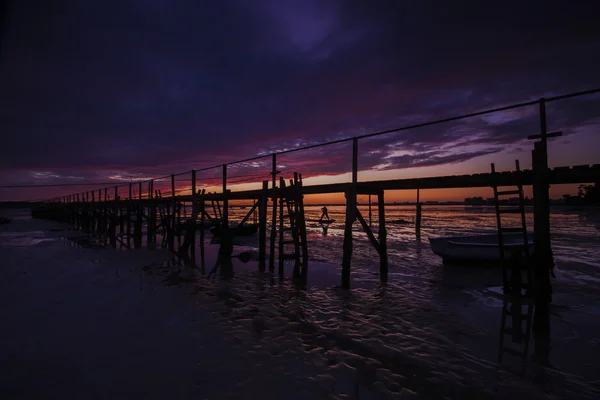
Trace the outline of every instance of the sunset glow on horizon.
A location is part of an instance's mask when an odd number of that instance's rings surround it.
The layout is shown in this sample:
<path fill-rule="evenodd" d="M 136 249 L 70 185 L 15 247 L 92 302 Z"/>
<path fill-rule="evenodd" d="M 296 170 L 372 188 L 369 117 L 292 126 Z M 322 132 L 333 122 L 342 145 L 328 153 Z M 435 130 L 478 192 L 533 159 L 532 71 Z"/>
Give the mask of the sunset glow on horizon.
<path fill-rule="evenodd" d="M 537 8 L 533 19 L 526 6 L 490 5 L 485 11 L 439 2 L 437 6 L 388 2 L 374 9 L 349 2 L 255 3 L 232 8 L 220 3 L 200 4 L 185 1 L 178 6 L 150 1 L 143 4 L 126 0 L 117 7 L 103 2 L 81 6 L 76 2 L 45 6 L 42 14 L 24 2 L 11 2 L 0 50 L 0 123 L 4 130 L 0 172 L 0 201 L 45 199 L 105 188 L 98 183 L 109 183 L 106 196 L 114 196 L 114 186 L 126 185 L 118 190 L 120 196 L 128 195 L 128 184 L 160 177 L 154 188 L 170 194 L 170 174 L 218 166 L 197 174 L 198 188 L 221 190 L 222 164 L 228 164 L 228 187 L 233 190 L 257 189 L 271 177 L 271 153 L 434 121 L 487 109 L 600 87 L 597 71 L 600 43 L 590 31 L 599 29 L 588 6 L 563 4 Z M 359 181 L 415 178 L 490 172 L 491 162 L 500 170 L 513 170 L 516 158 L 524 169 L 530 168 L 533 143 L 526 136 L 540 133 L 539 106 L 533 105 L 359 140 Z M 600 94 L 595 94 L 547 103 L 547 130 L 564 132 L 549 142 L 549 166 L 598 165 L 597 145 L 600 134 Z M 350 182 L 353 143 L 347 142 L 277 155 L 277 167 L 288 180 L 297 172 L 303 175 L 305 185 Z M 455 201 L 474 196 L 490 197 L 491 188 L 421 191 L 423 201 Z M 389 201 L 411 201 L 416 194 L 400 191 L 385 193 Z M 182 193 L 191 188 L 189 173 L 177 176 L 176 189 Z M 550 188 L 554 199 L 578 190 L 574 185 Z M 340 195 L 330 195 L 318 201 L 339 202 Z M 239 163 L 233 161 L 262 155 L 266 158 Z M 273 15 L 286 15 L 285 25 Z M 222 26 L 236 27 L 224 32 Z"/>

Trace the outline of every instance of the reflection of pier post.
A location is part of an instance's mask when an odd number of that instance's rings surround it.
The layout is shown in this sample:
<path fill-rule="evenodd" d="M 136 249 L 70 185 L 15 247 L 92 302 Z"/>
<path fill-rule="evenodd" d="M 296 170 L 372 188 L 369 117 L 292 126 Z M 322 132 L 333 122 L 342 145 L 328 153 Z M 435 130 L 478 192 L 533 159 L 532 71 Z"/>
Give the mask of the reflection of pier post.
<path fill-rule="evenodd" d="M 356 205 L 357 183 L 358 159 L 358 138 L 353 138 L 353 152 L 352 175 L 352 184 L 345 194 L 346 196 L 346 213 L 344 237 L 343 248 L 342 275 L 342 288 L 347 289 L 350 287 L 350 277 L 351 259 L 353 247 L 352 238 L 352 227 L 356 217 Z"/>

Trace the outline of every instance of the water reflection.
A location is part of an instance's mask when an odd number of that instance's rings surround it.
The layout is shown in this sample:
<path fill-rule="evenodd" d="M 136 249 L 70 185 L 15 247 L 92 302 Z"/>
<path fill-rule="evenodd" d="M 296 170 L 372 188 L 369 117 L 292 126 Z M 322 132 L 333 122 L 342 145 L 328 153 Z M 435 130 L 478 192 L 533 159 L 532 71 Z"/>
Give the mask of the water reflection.
<path fill-rule="evenodd" d="M 549 310 L 549 305 L 535 304 L 533 298 L 507 294 L 503 296 L 503 305 L 501 311 L 501 324 L 499 338 L 498 363 L 507 369 L 523 377 L 532 365 L 529 361 L 533 361 L 533 366 L 538 367 L 533 369 L 534 377 L 541 378 L 540 371 L 552 366 L 549 358 L 551 350 Z M 533 351 L 530 358 L 530 348 L 533 339 Z"/>

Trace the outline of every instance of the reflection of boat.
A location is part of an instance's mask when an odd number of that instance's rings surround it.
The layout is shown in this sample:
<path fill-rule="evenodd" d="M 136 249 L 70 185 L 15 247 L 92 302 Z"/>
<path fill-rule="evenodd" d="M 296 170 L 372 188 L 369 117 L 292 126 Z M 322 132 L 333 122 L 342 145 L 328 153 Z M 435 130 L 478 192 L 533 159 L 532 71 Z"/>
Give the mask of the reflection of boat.
<path fill-rule="evenodd" d="M 243 224 L 241 227 L 236 224 L 232 224 L 229 226 L 229 230 L 233 236 L 251 236 L 257 233 L 259 227 L 258 224 Z M 211 228 L 211 233 L 215 236 L 221 236 L 221 225 L 216 225 Z"/>
<path fill-rule="evenodd" d="M 12 220 L 8 218 L 4 217 L 0 217 L 0 224 L 6 224 L 11 222 Z"/>
<path fill-rule="evenodd" d="M 429 238 L 432 250 L 435 254 L 443 258 L 443 262 L 500 261 L 500 255 L 497 234 L 482 234 L 478 235 Z M 515 253 L 524 251 L 523 235 L 520 233 L 503 234 L 504 244 L 506 251 Z M 529 234 L 529 253 L 533 255 L 533 234 Z"/>

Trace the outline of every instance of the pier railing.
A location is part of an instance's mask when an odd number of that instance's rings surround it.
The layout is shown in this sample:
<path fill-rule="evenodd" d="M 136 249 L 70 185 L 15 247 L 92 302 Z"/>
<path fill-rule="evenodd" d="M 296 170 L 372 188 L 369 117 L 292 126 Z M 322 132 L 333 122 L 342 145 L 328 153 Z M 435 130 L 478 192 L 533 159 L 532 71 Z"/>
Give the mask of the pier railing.
<path fill-rule="evenodd" d="M 276 188 L 279 174 L 283 171 L 298 171 L 306 173 L 304 178 L 319 175 L 336 174 L 337 182 L 317 185 L 304 184 L 305 193 L 331 193 L 335 191 L 345 192 L 347 188 L 345 184 L 367 187 L 375 185 L 375 181 L 367 182 L 359 179 L 359 156 L 372 157 L 377 155 L 377 147 L 381 145 L 380 139 L 395 134 L 478 117 L 491 116 L 512 110 L 539 109 L 539 133 L 529 132 L 528 138 L 544 142 L 544 153 L 547 153 L 546 139 L 553 136 L 553 132 L 547 132 L 547 123 L 546 108 L 551 109 L 554 103 L 561 100 L 580 98 L 600 93 L 600 88 L 523 102 L 506 106 L 413 124 L 396 128 L 323 142 L 296 146 L 218 165 L 213 165 L 180 173 L 133 181 L 99 189 L 89 190 L 48 199 L 52 202 L 78 202 L 150 199 L 158 197 L 165 198 L 176 196 L 189 197 L 196 191 L 204 189 L 209 193 L 215 192 L 226 193 L 227 189 L 236 188 L 231 194 L 235 198 L 234 192 L 242 192 L 251 197 L 260 191 L 263 181 L 268 180 L 271 188 Z M 479 173 L 481 179 L 466 180 L 464 176 L 454 178 L 455 183 L 448 186 L 453 177 L 444 177 L 436 183 L 430 178 L 420 178 L 420 183 L 410 179 L 394 179 L 405 183 L 391 184 L 389 180 L 380 182 L 388 182 L 387 189 L 466 187 L 489 186 Z M 558 183 L 570 183 L 597 176 L 597 165 L 592 168 L 588 165 L 588 171 L 583 173 L 579 179 L 566 178 Z M 347 173 L 340 175 L 339 164 L 329 173 L 327 157 L 332 157 L 333 163 L 348 163 Z M 551 175 L 558 177 L 569 175 L 563 169 Z M 309 165 L 308 171 L 303 171 L 302 165 Z M 550 121 L 557 125 L 562 121 Z M 395 169 L 392 162 L 389 169 Z"/>

